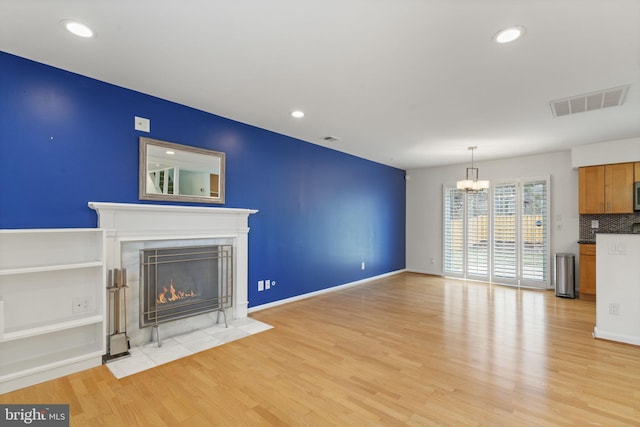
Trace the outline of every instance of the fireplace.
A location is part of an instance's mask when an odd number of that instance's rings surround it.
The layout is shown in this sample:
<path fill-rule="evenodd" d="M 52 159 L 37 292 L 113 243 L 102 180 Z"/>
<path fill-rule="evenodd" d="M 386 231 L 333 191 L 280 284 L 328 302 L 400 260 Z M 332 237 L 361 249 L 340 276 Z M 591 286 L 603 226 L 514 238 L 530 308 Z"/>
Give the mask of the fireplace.
<path fill-rule="evenodd" d="M 98 226 L 107 230 L 106 249 L 107 269 L 121 268 L 127 271 L 126 313 L 123 317 L 131 346 L 145 345 L 152 339 L 154 327 L 161 323 L 162 335 L 166 338 L 200 329 L 206 329 L 218 323 L 220 312 L 233 319 L 240 319 L 247 316 L 248 296 L 248 216 L 258 211 L 249 209 L 139 204 L 106 203 L 92 202 L 88 205 L 98 212 Z M 211 270 L 210 277 L 219 280 L 212 290 L 193 290 L 198 296 L 187 297 L 183 302 L 172 301 L 174 308 L 157 310 L 149 303 L 146 308 L 140 302 L 144 282 L 145 272 L 141 264 L 147 249 L 163 255 L 165 250 L 181 252 L 203 247 L 207 247 L 216 254 L 217 260 L 199 260 Z M 168 299 L 164 285 L 171 296 L 171 283 L 175 291 L 181 290 L 186 294 L 190 293 L 177 279 L 191 275 L 190 270 L 177 274 L 173 281 L 159 283 L 154 300 L 159 297 L 158 292 Z M 197 314 L 184 316 L 187 308 L 197 310 Z M 178 253 L 174 260 L 178 260 L 187 255 Z M 186 281 L 197 281 L 187 277 Z"/>
<path fill-rule="evenodd" d="M 157 248 L 140 250 L 140 296 L 139 327 L 143 328 L 171 321 L 214 311 L 223 312 L 232 305 L 232 281 L 233 249 L 231 245 L 209 245 L 204 246 Z"/>

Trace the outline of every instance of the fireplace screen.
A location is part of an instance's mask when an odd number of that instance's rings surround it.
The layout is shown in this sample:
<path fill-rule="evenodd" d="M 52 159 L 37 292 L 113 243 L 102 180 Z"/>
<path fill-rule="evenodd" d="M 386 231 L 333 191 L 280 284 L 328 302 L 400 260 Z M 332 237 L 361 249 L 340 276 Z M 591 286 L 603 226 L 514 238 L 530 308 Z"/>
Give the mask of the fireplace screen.
<path fill-rule="evenodd" d="M 212 245 L 208 246 L 180 247 L 141 250 L 140 301 L 140 327 L 143 328 L 178 319 L 214 311 L 219 311 L 231 306 L 232 296 L 232 268 L 233 264 L 232 245 Z"/>

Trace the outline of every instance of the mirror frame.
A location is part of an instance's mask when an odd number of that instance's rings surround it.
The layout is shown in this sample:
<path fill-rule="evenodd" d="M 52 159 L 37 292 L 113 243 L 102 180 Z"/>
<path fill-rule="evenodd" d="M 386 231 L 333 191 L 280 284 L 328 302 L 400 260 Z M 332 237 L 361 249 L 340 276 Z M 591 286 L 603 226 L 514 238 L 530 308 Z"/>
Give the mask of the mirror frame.
<path fill-rule="evenodd" d="M 226 157 L 225 153 L 201 148 L 195 147 L 144 137 L 139 137 L 139 200 L 146 200 L 186 202 L 191 202 L 217 204 L 223 204 L 225 201 L 225 163 Z M 173 150 L 206 155 L 220 162 L 219 183 L 219 190 L 218 197 L 201 196 L 193 195 L 165 194 L 151 193 L 147 192 L 148 156 L 148 146 L 156 146 Z"/>

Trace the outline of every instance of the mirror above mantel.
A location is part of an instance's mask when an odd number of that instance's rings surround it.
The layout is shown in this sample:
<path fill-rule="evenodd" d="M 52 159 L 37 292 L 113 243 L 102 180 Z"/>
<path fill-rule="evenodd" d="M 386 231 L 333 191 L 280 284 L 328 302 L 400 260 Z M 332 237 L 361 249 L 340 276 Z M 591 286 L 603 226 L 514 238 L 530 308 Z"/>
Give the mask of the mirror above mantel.
<path fill-rule="evenodd" d="M 140 137 L 139 150 L 140 154 L 139 169 L 139 199 L 144 200 L 153 200 L 174 201 L 223 204 L 225 199 L 225 153 L 211 150 L 188 146 L 144 137 Z"/>

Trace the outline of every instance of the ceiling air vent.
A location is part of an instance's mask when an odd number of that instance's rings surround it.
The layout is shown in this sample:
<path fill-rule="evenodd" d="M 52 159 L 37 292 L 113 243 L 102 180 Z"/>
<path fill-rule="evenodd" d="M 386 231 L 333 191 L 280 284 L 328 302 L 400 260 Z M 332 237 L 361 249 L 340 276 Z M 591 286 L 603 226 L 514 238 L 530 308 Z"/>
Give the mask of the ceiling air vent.
<path fill-rule="evenodd" d="M 327 142 L 334 142 L 339 140 L 339 138 L 332 136 L 325 136 L 327 137 L 323 137 L 322 139 Z"/>
<path fill-rule="evenodd" d="M 550 102 L 552 113 L 554 117 L 558 117 L 573 114 L 600 109 L 609 107 L 622 105 L 630 85 L 628 85 L 613 88 L 563 99 L 555 100 Z"/>

